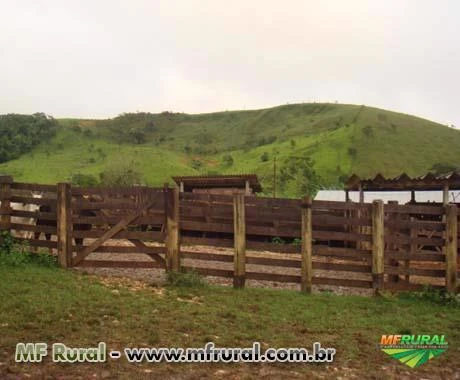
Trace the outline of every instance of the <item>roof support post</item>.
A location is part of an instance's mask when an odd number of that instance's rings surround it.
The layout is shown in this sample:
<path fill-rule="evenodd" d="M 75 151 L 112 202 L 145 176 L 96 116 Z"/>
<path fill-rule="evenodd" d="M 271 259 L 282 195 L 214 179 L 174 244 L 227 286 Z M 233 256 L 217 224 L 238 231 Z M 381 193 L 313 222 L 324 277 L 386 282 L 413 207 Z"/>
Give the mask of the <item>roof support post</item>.
<path fill-rule="evenodd" d="M 449 203 L 449 185 L 446 183 L 445 182 L 443 189 L 443 205 L 445 205 Z"/>

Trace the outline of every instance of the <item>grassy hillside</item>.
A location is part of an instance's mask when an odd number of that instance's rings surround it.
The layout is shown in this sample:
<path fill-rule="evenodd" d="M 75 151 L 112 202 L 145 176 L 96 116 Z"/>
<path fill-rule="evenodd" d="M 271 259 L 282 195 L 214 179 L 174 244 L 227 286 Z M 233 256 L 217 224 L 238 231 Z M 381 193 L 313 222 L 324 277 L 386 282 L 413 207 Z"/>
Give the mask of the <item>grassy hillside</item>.
<path fill-rule="evenodd" d="M 273 180 L 273 160 L 276 155 L 278 170 L 282 168 L 290 157 L 311 157 L 315 163 L 314 168 L 321 177 L 320 184 L 325 187 L 339 187 L 343 179 L 354 172 L 361 176 L 373 176 L 379 172 L 393 177 L 403 172 L 413 175 L 421 175 L 437 163 L 447 167 L 460 167 L 460 131 L 417 117 L 364 106 L 314 103 L 289 105 L 253 111 L 233 111 L 194 115 L 164 112 L 160 114 L 137 113 L 121 115 L 113 119 L 93 120 L 60 119 L 62 127 L 54 137 L 17 159 L 0 165 L 0 171 L 14 175 L 17 179 L 47 183 L 70 179 L 75 172 L 97 176 L 109 165 L 130 163 L 144 174 L 144 182 L 153 185 L 160 185 L 167 181 L 171 182 L 170 176 L 179 174 L 256 172 L 260 177 L 267 193 L 271 192 Z M 287 180 L 283 189 L 284 195 L 296 196 L 296 182 Z"/>

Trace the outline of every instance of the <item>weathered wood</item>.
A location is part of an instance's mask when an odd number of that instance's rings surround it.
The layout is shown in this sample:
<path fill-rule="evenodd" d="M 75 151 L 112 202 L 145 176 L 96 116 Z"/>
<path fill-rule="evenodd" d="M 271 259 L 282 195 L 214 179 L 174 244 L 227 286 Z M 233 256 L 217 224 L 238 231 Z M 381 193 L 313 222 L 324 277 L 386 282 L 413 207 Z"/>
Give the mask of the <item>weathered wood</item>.
<path fill-rule="evenodd" d="M 73 265 L 76 265 L 82 261 L 87 256 L 97 248 L 101 246 L 104 242 L 110 239 L 116 235 L 123 230 L 127 228 L 129 224 L 148 211 L 149 208 L 154 205 L 151 203 L 141 210 L 138 210 L 130 215 L 125 217 L 116 225 L 107 231 L 102 234 L 102 236 L 97 239 L 88 246 L 85 247 L 82 251 L 78 252 L 73 261 Z"/>
<path fill-rule="evenodd" d="M 302 241 L 301 250 L 301 291 L 304 292 L 311 293 L 312 287 L 312 239 L 312 201 L 311 197 L 305 197 L 302 204 L 301 223 L 301 237 Z"/>
<path fill-rule="evenodd" d="M 220 277 L 232 278 L 234 274 L 235 273 L 231 270 L 227 270 L 214 268 L 208 268 L 192 266 L 183 265 L 182 268 L 188 271 L 193 271 L 201 275 L 213 276 Z"/>
<path fill-rule="evenodd" d="M 181 250 L 181 258 L 188 259 L 196 260 L 211 261 L 215 261 L 233 263 L 234 259 L 234 255 L 225 254 L 221 254 L 205 252 L 187 251 Z"/>
<path fill-rule="evenodd" d="M 375 200 L 372 205 L 372 269 L 373 287 L 377 293 L 383 289 L 384 281 L 384 210 L 383 201 L 379 200 Z"/>
<path fill-rule="evenodd" d="M 314 277 L 312 281 L 314 285 L 321 285 L 344 286 L 349 287 L 370 288 L 374 286 L 372 281 L 363 280 L 349 279 L 333 278 L 319 277 Z"/>
<path fill-rule="evenodd" d="M 140 231 L 128 231 L 122 230 L 109 237 L 112 239 L 136 239 L 141 240 L 163 242 L 165 234 L 159 231 L 150 231 L 146 232 Z M 73 237 L 78 238 L 93 238 L 98 239 L 102 237 L 106 232 L 105 230 L 93 230 L 77 229 L 73 229 Z"/>
<path fill-rule="evenodd" d="M 438 205 L 427 206 L 423 205 L 388 205 L 388 203 L 385 207 L 385 212 L 409 214 L 415 214 L 438 215 L 442 215 L 444 212 L 443 207 Z"/>
<path fill-rule="evenodd" d="M 35 239 L 30 239 L 19 237 L 15 237 L 15 240 L 19 243 L 25 244 L 31 247 L 52 248 L 57 249 L 57 246 L 58 242 L 56 241 L 41 240 Z"/>
<path fill-rule="evenodd" d="M 166 263 L 165 259 L 155 252 L 154 254 L 151 250 L 148 252 L 150 257 L 152 258 L 165 268 L 166 267 Z M 146 246 L 142 241 L 135 239 L 130 239 L 129 241 L 138 249 L 148 251 L 150 247 Z"/>
<path fill-rule="evenodd" d="M 164 254 L 165 249 L 162 247 L 144 246 L 146 247 L 124 246 L 115 246 L 103 245 L 94 250 L 93 252 L 101 253 L 128 254 L 138 254 L 155 255 Z M 82 246 L 78 246 L 74 245 L 72 248 L 74 251 L 81 250 Z"/>
<path fill-rule="evenodd" d="M 458 231 L 457 206 L 453 204 L 445 204 L 446 226 L 446 245 L 445 249 L 446 261 L 446 285 L 447 291 L 452 292 L 458 292 L 457 283 L 458 280 L 457 275 L 457 241 L 458 237 L 457 235 Z"/>
<path fill-rule="evenodd" d="M 58 229 L 54 226 L 40 225 L 32 224 L 10 223 L 10 229 L 18 231 L 30 231 L 34 232 L 47 233 L 56 234 Z"/>
<path fill-rule="evenodd" d="M 13 182 L 13 178 L 10 176 L 0 176 L 0 189 L 1 197 L 0 202 L 1 200 L 0 209 L 0 231 L 10 231 L 11 215 L 11 206 L 10 202 L 11 198 L 11 186 Z"/>
<path fill-rule="evenodd" d="M 171 189 L 167 188 L 166 191 L 166 209 L 165 213 L 166 215 L 166 238 L 165 242 L 166 250 L 166 266 L 168 271 L 180 271 L 180 244 L 179 221 L 180 204 L 179 201 L 179 192 L 177 188 Z"/>
<path fill-rule="evenodd" d="M 44 192 L 56 193 L 56 186 L 54 185 L 47 185 L 41 184 L 27 183 L 13 182 L 11 188 L 13 189 L 22 190 L 26 190 Z"/>
<path fill-rule="evenodd" d="M 155 261 L 144 261 L 112 260 L 84 260 L 80 262 L 75 266 L 82 267 L 90 267 L 123 268 L 163 268 L 163 264 Z"/>
<path fill-rule="evenodd" d="M 248 271 L 246 273 L 246 278 L 249 280 L 257 280 L 279 282 L 296 283 L 300 283 L 302 278 L 298 275 L 292 275 L 273 273 L 264 273 Z"/>
<path fill-rule="evenodd" d="M 394 213 L 390 214 L 389 213 L 388 221 L 385 233 L 385 235 L 389 235 L 393 233 L 396 233 L 397 228 L 395 225 L 399 218 L 400 218 L 400 214 Z M 390 281 L 394 282 L 398 282 L 399 280 L 399 273 L 395 274 L 389 274 L 388 279 Z M 391 266 L 398 267 L 399 265 L 399 261 L 392 257 L 389 258 L 386 258 L 388 259 Z M 391 205 L 397 205 L 399 201 L 389 201 L 388 204 Z M 398 246 L 393 243 L 394 244 L 389 244 L 390 248 L 396 250 Z M 385 272 L 387 272 L 386 269 Z"/>
<path fill-rule="evenodd" d="M 71 196 L 71 185 L 68 183 L 59 183 L 57 186 L 57 236 L 58 241 L 57 245 L 58 253 L 58 261 L 61 266 L 65 268 L 72 266 L 72 225 L 71 221 L 72 219 Z"/>
<path fill-rule="evenodd" d="M 233 284 L 235 288 L 240 288 L 244 287 L 245 283 L 246 246 L 246 233 L 245 210 L 245 199 L 243 194 L 235 194 L 233 198 L 234 206 L 234 271 Z"/>
<path fill-rule="evenodd" d="M 321 245 L 313 245 L 313 255 L 328 256 L 332 258 L 347 259 L 362 260 L 360 261 L 372 262 L 372 251 L 368 250 L 359 250 L 351 248 L 332 247 Z"/>
<path fill-rule="evenodd" d="M 37 198 L 30 196 L 19 196 L 12 194 L 11 198 L 11 202 L 22 203 L 26 204 L 45 205 L 54 204 L 56 203 L 56 199 L 50 198 Z"/>
<path fill-rule="evenodd" d="M 445 276 L 445 270 L 441 269 L 418 268 L 413 267 L 408 269 L 401 267 L 385 266 L 385 272 L 389 274 L 396 275 L 413 275 L 418 276 L 435 277 L 440 278 Z"/>

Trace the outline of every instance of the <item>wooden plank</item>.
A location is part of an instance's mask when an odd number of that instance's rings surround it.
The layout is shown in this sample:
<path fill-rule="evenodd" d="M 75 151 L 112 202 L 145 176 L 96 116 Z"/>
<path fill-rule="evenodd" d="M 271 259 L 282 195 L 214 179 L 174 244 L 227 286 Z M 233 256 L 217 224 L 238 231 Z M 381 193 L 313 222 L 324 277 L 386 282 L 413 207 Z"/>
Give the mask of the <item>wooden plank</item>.
<path fill-rule="evenodd" d="M 33 247 L 53 248 L 57 249 L 57 241 L 40 240 L 34 239 L 30 239 L 18 237 L 15 237 L 15 240 L 22 244 L 26 244 L 32 247 Z"/>
<path fill-rule="evenodd" d="M 384 235 L 384 208 L 383 201 L 377 200 L 372 203 L 372 252 L 372 269 L 373 287 L 376 293 L 383 289 L 384 275 L 384 248 L 385 244 Z"/>
<path fill-rule="evenodd" d="M 140 231 L 120 231 L 111 237 L 111 239 L 135 239 L 147 241 L 153 241 L 164 242 L 164 233 L 157 231 L 150 231 L 146 232 Z M 73 237 L 78 238 L 84 238 L 99 239 L 104 235 L 105 231 L 103 230 L 85 230 L 73 229 Z"/>
<path fill-rule="evenodd" d="M 392 229 L 423 229 L 435 231 L 439 231 L 440 232 L 445 230 L 445 223 L 438 221 L 426 221 L 418 220 L 412 217 L 410 220 L 403 220 L 399 219 L 397 220 L 392 219 L 389 225 Z"/>
<path fill-rule="evenodd" d="M 245 209 L 245 198 L 243 194 L 235 194 L 233 198 L 234 216 L 234 267 L 233 286 L 236 288 L 243 288 L 245 284 L 245 275 L 246 253 L 246 232 Z"/>
<path fill-rule="evenodd" d="M 182 268 L 189 271 L 193 271 L 201 275 L 210 276 L 222 277 L 231 278 L 233 277 L 233 270 L 228 270 L 213 268 L 208 268 L 192 266 L 188 266 L 184 265 L 186 266 L 182 266 Z"/>
<path fill-rule="evenodd" d="M 127 246 L 115 246 L 103 245 L 94 250 L 93 252 L 103 253 L 126 254 L 164 254 L 164 247 L 155 247 L 147 246 L 143 247 Z M 75 245 L 71 248 L 75 251 L 81 250 L 83 246 L 75 246 Z"/>
<path fill-rule="evenodd" d="M 262 251 L 267 251 L 279 253 L 294 253 L 301 254 L 301 244 L 287 244 L 273 243 L 265 242 L 253 241 L 247 238 L 246 244 L 246 248 L 251 250 Z"/>
<path fill-rule="evenodd" d="M 372 258 L 372 252 L 368 250 L 360 250 L 352 248 L 332 247 L 317 245 L 313 245 L 313 255 L 327 256 L 342 259 L 353 259 L 367 261 L 371 262 Z"/>
<path fill-rule="evenodd" d="M 355 218 L 345 217 L 341 217 L 330 215 L 316 215 L 318 216 L 313 215 L 313 227 L 324 226 L 372 226 L 372 221 L 370 217 Z"/>
<path fill-rule="evenodd" d="M 202 245 L 206 246 L 225 247 L 234 247 L 234 241 L 230 239 L 210 238 L 194 237 L 181 235 L 181 244 L 184 245 Z"/>
<path fill-rule="evenodd" d="M 370 288 L 374 287 L 372 281 L 363 280 L 349 279 L 335 278 L 317 277 L 313 277 L 313 285 L 327 285 L 340 286 L 349 287 Z"/>
<path fill-rule="evenodd" d="M 118 215 L 114 216 L 77 216 L 72 217 L 72 222 L 75 224 L 81 224 L 104 225 L 106 224 L 113 225 L 116 225 L 123 216 Z M 155 215 L 147 215 L 139 218 L 134 222 L 130 225 L 159 225 L 164 223 L 164 213 L 159 213 Z"/>
<path fill-rule="evenodd" d="M 76 266 L 81 267 L 91 267 L 98 268 L 96 267 L 113 268 L 163 268 L 162 264 L 155 261 L 138 261 L 116 260 L 90 260 L 86 259 L 78 263 Z"/>
<path fill-rule="evenodd" d="M 65 268 L 72 266 L 72 225 L 71 221 L 72 217 L 71 198 L 71 185 L 68 183 L 59 183 L 57 187 L 57 233 L 58 242 L 57 245 L 59 265 Z"/>
<path fill-rule="evenodd" d="M 57 227 L 55 226 L 39 225 L 32 224 L 10 223 L 10 228 L 17 231 L 29 231 L 34 232 L 47 233 L 56 234 L 57 232 Z"/>
<path fill-rule="evenodd" d="M 414 214 L 437 215 L 442 215 L 444 212 L 443 207 L 438 205 L 429 206 L 421 205 L 395 205 L 387 204 L 384 208 L 385 213 L 393 213 Z"/>
<path fill-rule="evenodd" d="M 458 238 L 457 233 L 458 229 L 457 212 L 457 206 L 452 204 L 445 205 L 446 227 L 446 245 L 445 249 L 446 261 L 446 290 L 453 293 L 458 291 L 457 264 L 457 256 L 458 252 L 457 241 Z"/>
<path fill-rule="evenodd" d="M 128 195 L 133 194 L 137 191 L 143 191 L 154 194 L 159 193 L 161 197 L 164 189 L 160 187 L 135 186 L 129 187 L 72 187 L 72 195 L 100 195 L 104 196 L 110 194 L 124 194 Z"/>
<path fill-rule="evenodd" d="M 281 258 L 262 257 L 250 256 L 246 256 L 246 264 L 256 265 L 271 266 L 276 267 L 297 268 L 301 268 L 301 260 L 296 260 Z"/>
<path fill-rule="evenodd" d="M 56 186 L 54 185 L 39 184 L 31 183 L 27 183 L 15 182 L 11 185 L 12 189 L 23 190 L 35 191 L 40 192 L 47 192 L 56 193 Z"/>
<path fill-rule="evenodd" d="M 318 240 L 331 241 L 329 240 L 346 241 L 365 241 L 372 242 L 372 235 L 349 232 L 325 231 L 313 230 L 313 239 Z"/>
<path fill-rule="evenodd" d="M 402 275 L 412 275 L 430 277 L 445 277 L 445 270 L 441 269 L 414 268 L 414 267 L 407 269 L 403 267 L 385 266 L 385 273 L 389 274 Z"/>
<path fill-rule="evenodd" d="M 427 246 L 443 246 L 445 242 L 443 238 L 439 238 L 431 237 L 432 238 L 424 237 L 412 237 L 408 235 L 403 236 L 387 235 L 385 238 L 385 243 L 399 244 L 403 245 L 404 244 L 415 244 Z"/>
<path fill-rule="evenodd" d="M 313 269 L 319 270 L 336 271 L 354 272 L 357 273 L 367 273 L 371 274 L 372 270 L 371 265 L 352 264 L 344 263 L 317 262 L 313 261 Z"/>
<path fill-rule="evenodd" d="M 22 203 L 26 204 L 45 205 L 56 204 L 56 199 L 46 198 L 40 198 L 21 196 L 12 195 L 11 198 L 11 202 Z"/>
<path fill-rule="evenodd" d="M 247 271 L 246 274 L 246 279 L 252 280 L 267 281 L 277 282 L 290 283 L 300 283 L 302 278 L 298 275 L 292 275 L 272 273 L 261 273 L 257 272 Z"/>
<path fill-rule="evenodd" d="M 370 205 L 363 203 L 344 202 L 330 201 L 325 201 L 315 200 L 312 204 L 312 209 L 314 213 L 317 210 L 329 210 L 327 211 L 336 210 L 365 210 L 370 211 Z"/>
<path fill-rule="evenodd" d="M 385 250 L 385 257 L 391 258 L 399 260 L 419 261 L 434 262 L 445 262 L 445 255 L 437 253 L 416 253 L 400 251 L 395 251 Z"/>
<path fill-rule="evenodd" d="M 16 210 L 12 209 L 11 216 L 16 217 L 37 219 L 51 221 L 57 221 L 57 212 L 50 212 L 30 211 Z"/>
<path fill-rule="evenodd" d="M 188 259 L 208 261 L 215 261 L 233 263 L 233 255 L 204 252 L 188 251 L 181 250 L 180 254 L 182 258 Z"/>
<path fill-rule="evenodd" d="M 302 203 L 301 224 L 301 237 L 302 241 L 301 248 L 301 292 L 311 293 L 312 287 L 312 277 L 313 273 L 312 260 L 312 212 L 312 201 L 311 197 L 306 197 Z"/>

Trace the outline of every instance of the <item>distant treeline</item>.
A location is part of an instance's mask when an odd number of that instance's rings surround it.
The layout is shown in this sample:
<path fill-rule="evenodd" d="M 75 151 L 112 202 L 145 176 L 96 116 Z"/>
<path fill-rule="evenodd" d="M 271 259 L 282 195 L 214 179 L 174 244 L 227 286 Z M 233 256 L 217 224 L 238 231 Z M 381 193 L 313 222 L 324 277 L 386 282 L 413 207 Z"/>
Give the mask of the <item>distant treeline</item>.
<path fill-rule="evenodd" d="M 38 113 L 31 115 L 24 115 L 14 114 L 0 115 L 0 163 L 17 158 L 22 154 L 29 151 L 35 146 L 54 135 L 58 126 L 58 124 L 55 119 L 42 113 Z"/>

